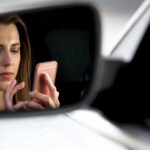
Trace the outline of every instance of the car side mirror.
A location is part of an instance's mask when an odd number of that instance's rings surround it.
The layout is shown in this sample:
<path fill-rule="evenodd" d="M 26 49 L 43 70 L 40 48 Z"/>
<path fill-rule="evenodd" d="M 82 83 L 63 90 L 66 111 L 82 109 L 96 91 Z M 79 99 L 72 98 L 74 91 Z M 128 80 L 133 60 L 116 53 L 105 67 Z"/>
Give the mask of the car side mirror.
<path fill-rule="evenodd" d="M 58 64 L 58 68 L 56 78 L 55 85 L 59 93 L 60 108 L 55 110 L 56 109 L 49 109 L 49 108 L 41 112 L 48 112 L 51 110 L 58 112 L 62 110 L 67 110 L 74 107 L 79 107 L 86 104 L 90 102 L 97 92 L 98 91 L 97 84 L 99 85 L 101 83 L 101 79 L 103 67 L 103 62 L 100 54 L 101 50 L 100 49 L 101 45 L 100 38 L 101 33 L 100 28 L 100 16 L 96 9 L 89 5 L 68 5 L 66 6 L 53 6 L 28 9 L 28 7 L 18 11 L 14 11 L 7 13 L 1 14 L 0 18 L 6 16 L 17 14 L 25 23 L 27 27 L 31 48 L 32 59 L 31 68 L 32 68 L 30 77 L 31 83 L 30 90 L 32 90 L 32 84 L 33 82 L 35 65 L 40 62 L 50 61 L 55 60 Z M 99 76 L 99 80 L 97 80 L 97 76 Z M 19 111 L 21 113 L 25 111 Z M 31 112 L 37 112 L 36 110 Z M 95 73 L 99 71 L 99 73 Z"/>

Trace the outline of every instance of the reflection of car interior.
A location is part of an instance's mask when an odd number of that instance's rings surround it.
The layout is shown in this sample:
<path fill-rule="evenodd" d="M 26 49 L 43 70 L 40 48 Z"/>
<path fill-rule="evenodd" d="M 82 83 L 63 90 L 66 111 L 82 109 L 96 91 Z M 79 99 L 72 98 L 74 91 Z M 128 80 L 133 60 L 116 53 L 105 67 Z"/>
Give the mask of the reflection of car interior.
<path fill-rule="evenodd" d="M 55 10 L 48 11 L 44 10 L 38 13 L 30 13 L 30 15 L 20 15 L 24 20 L 29 28 L 29 34 L 32 48 L 33 58 L 33 69 L 36 63 L 38 62 L 54 60 L 58 61 L 58 70 L 56 80 L 56 86 L 60 94 L 60 99 L 61 105 L 70 104 L 79 100 L 88 84 L 89 80 L 89 73 L 92 72 L 90 67 L 93 62 L 91 52 L 94 40 L 94 36 L 93 31 L 94 29 L 90 23 L 93 19 L 90 11 L 82 8 L 77 10 L 72 8 L 70 11 L 68 6 L 68 10 L 59 9 L 59 11 Z M 39 17 L 42 16 L 42 19 Z"/>
<path fill-rule="evenodd" d="M 140 122 L 145 118 L 149 118 L 150 116 L 149 102 L 150 96 L 149 97 L 150 82 L 149 65 L 148 67 L 149 61 L 149 56 L 148 39 L 147 41 L 149 35 L 148 35 L 150 28 L 150 26 L 149 26 L 141 42 L 133 59 L 130 63 L 126 64 L 122 64 L 118 71 L 114 81 L 112 85 L 108 88 L 99 93 L 99 94 L 96 100 L 93 104 L 93 106 L 98 108 L 109 118 L 115 121 L 120 122 L 129 122 L 133 123 Z M 120 62 L 109 62 L 112 63 L 122 63 Z"/>

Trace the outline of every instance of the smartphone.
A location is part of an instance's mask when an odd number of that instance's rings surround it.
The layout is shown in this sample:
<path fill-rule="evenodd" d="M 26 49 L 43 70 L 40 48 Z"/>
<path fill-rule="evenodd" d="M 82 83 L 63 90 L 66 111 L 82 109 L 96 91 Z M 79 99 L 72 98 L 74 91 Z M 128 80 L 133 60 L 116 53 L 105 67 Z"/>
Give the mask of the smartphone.
<path fill-rule="evenodd" d="M 49 61 L 47 62 L 43 62 L 36 64 L 34 75 L 33 84 L 33 91 L 37 91 L 50 96 L 50 91 L 48 85 L 45 81 L 43 77 L 42 79 L 42 73 L 46 72 L 49 76 L 55 85 L 56 74 L 57 72 L 58 65 L 57 61 Z"/>

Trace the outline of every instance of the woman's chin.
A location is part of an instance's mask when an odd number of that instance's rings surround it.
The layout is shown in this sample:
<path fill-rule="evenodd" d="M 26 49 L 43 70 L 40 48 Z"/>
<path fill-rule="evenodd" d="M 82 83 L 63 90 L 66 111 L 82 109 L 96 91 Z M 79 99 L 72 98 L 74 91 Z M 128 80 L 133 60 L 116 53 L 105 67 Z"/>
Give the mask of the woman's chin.
<path fill-rule="evenodd" d="M 9 85 L 10 85 L 11 81 L 8 81 L 4 83 L 3 81 L 0 86 L 0 91 L 5 91 Z"/>

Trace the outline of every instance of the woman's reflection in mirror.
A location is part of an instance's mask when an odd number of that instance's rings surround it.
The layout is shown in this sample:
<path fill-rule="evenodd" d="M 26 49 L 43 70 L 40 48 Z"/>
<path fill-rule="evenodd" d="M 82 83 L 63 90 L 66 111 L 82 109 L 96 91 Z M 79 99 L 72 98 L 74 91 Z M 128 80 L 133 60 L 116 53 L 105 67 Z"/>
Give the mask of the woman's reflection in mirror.
<path fill-rule="evenodd" d="M 51 93 L 51 97 L 39 92 L 35 91 L 30 91 L 30 83 L 31 61 L 31 51 L 29 39 L 25 23 L 23 21 L 19 16 L 15 15 L 11 16 L 6 16 L 0 17 L 0 109 L 1 111 L 5 110 L 9 111 L 26 110 L 30 110 L 50 108 L 55 109 L 55 108 L 59 108 L 59 93 L 56 89 L 55 85 L 51 82 L 51 80 L 47 75 L 46 73 L 42 75 L 44 79 L 48 86 Z M 33 101 L 34 98 L 38 99 L 38 101 Z"/>

